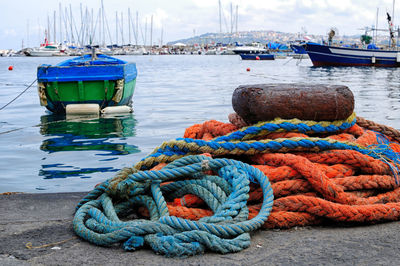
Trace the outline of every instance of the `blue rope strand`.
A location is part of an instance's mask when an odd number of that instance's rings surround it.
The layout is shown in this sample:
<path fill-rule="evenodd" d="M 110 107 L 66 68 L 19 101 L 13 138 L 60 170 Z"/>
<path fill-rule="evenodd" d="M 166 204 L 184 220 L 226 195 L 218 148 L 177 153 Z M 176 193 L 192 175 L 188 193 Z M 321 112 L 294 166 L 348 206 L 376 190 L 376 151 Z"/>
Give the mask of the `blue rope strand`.
<path fill-rule="evenodd" d="M 382 155 L 384 155 L 389 159 L 397 159 L 397 154 L 391 153 L 389 149 L 383 149 L 378 146 L 363 147 L 356 144 L 346 142 L 342 142 L 331 139 L 317 138 L 302 139 L 296 138 L 280 140 L 257 141 L 241 142 L 234 143 L 230 142 L 219 142 L 212 140 L 208 141 L 188 138 L 178 138 L 175 140 L 187 144 L 194 143 L 199 148 L 195 148 L 201 153 L 204 152 L 200 149 L 203 147 L 211 148 L 215 150 L 222 148 L 229 152 L 235 149 L 239 149 L 243 153 L 252 149 L 254 149 L 265 152 L 271 152 L 278 151 L 283 148 L 296 149 L 302 148 L 309 149 L 317 148 L 322 151 L 325 150 L 337 149 L 344 150 L 354 150 L 372 157 L 376 159 L 381 159 Z M 186 148 L 180 150 L 178 146 L 174 145 L 173 151 L 168 145 L 164 148 L 159 148 L 156 152 L 141 160 L 143 161 L 150 157 L 157 157 L 161 155 L 166 155 L 170 156 L 177 155 L 186 155 L 191 152 L 195 152 L 197 150 L 190 150 Z"/>
<path fill-rule="evenodd" d="M 250 243 L 249 232 L 256 230 L 266 221 L 272 208 L 273 196 L 271 186 L 266 176 L 259 170 L 243 162 L 227 159 L 212 159 L 205 156 L 198 155 L 183 157 L 160 171 L 140 171 L 130 175 L 116 186 L 112 187 L 113 180 L 108 180 L 99 186 L 79 203 L 73 222 L 75 232 L 84 239 L 95 244 L 107 246 L 121 241 L 125 250 L 134 250 L 146 244 L 152 247 L 156 252 L 169 256 L 184 256 L 202 253 L 207 248 L 221 253 L 236 252 L 248 247 Z M 162 194 L 166 191 L 175 193 L 178 189 L 180 193 L 188 192 L 203 197 L 207 191 L 208 198 L 215 198 L 213 207 L 215 211 L 213 216 L 203 218 L 198 221 L 192 221 L 168 215 L 165 198 Z M 260 184 L 264 194 L 262 207 L 258 215 L 251 220 L 247 220 L 248 213 L 247 203 L 250 181 Z M 121 215 L 135 208 L 135 204 L 148 207 L 153 220 L 142 220 L 124 221 L 120 220 Z M 166 189 L 160 187 L 160 183 L 166 181 L 177 181 L 177 186 L 167 185 Z M 218 173 L 220 177 L 201 174 L 203 170 L 209 170 Z M 121 203 L 120 191 L 129 198 Z M 225 191 L 231 192 L 228 196 L 221 197 Z M 138 195 L 147 191 L 147 195 Z M 153 217 L 159 215 L 158 220 Z"/>
<path fill-rule="evenodd" d="M 277 124 L 266 122 L 260 125 L 247 127 L 241 130 L 236 131 L 224 136 L 218 137 L 213 140 L 219 142 L 222 141 L 243 140 L 248 135 L 257 135 L 264 131 L 264 135 L 268 133 L 275 132 L 281 130 L 289 132 L 294 132 L 307 133 L 311 132 L 316 133 L 332 133 L 350 128 L 352 126 L 357 122 L 355 118 L 351 123 L 345 122 L 338 126 L 331 124 L 325 127 L 319 124 L 314 125 L 310 126 L 304 123 L 293 124 L 289 122 L 285 122 Z"/>

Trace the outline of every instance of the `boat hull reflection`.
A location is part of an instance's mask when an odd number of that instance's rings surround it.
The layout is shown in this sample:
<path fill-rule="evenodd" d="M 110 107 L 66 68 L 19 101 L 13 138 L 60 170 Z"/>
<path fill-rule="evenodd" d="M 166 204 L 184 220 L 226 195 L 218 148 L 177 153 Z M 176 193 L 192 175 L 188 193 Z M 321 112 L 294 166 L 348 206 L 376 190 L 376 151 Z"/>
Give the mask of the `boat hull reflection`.
<path fill-rule="evenodd" d="M 47 138 L 42 143 L 40 149 L 49 154 L 44 160 L 53 162 L 47 164 L 43 164 L 41 169 L 39 175 L 49 179 L 56 178 L 78 177 L 89 178 L 94 173 L 117 172 L 121 167 L 114 167 L 112 161 L 118 160 L 122 156 L 140 152 L 138 146 L 134 145 L 128 144 L 128 140 L 135 136 L 135 120 L 133 114 L 128 114 L 123 116 L 114 116 L 95 118 L 78 118 L 68 119 L 64 116 L 48 115 L 41 117 L 40 133 Z M 93 167 L 89 167 L 85 164 L 85 160 L 89 164 L 97 164 Z"/>

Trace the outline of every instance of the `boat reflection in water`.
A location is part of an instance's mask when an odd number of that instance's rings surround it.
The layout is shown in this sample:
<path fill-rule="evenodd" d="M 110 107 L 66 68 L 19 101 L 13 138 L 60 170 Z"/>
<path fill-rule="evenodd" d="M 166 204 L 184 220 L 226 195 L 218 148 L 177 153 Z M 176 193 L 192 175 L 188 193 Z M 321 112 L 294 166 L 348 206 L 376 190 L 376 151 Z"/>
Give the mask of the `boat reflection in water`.
<path fill-rule="evenodd" d="M 120 163 L 116 162 L 121 156 L 140 152 L 137 146 L 128 144 L 129 137 L 135 137 L 135 120 L 133 114 L 128 114 L 121 116 L 117 116 L 89 118 L 78 117 L 70 119 L 64 116 L 48 115 L 41 117 L 40 133 L 47 138 L 43 142 L 40 149 L 46 152 L 50 155 L 43 159 L 49 163 L 42 165 L 39 175 L 47 179 L 57 178 L 78 177 L 85 178 L 92 177 L 94 173 L 102 174 L 112 172 L 116 172 L 122 168 Z"/>

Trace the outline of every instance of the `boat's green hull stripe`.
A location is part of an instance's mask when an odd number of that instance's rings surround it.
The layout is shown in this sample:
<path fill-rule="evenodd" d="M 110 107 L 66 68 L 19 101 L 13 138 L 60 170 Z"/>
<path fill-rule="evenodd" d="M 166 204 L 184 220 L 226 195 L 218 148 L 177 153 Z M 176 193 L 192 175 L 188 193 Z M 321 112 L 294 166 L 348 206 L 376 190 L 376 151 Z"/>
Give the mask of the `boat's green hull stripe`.
<path fill-rule="evenodd" d="M 65 112 L 65 107 L 67 104 L 80 103 L 98 103 L 101 108 L 108 106 L 126 105 L 130 104 L 136 83 L 136 79 L 131 80 L 131 81 L 124 83 L 122 96 L 119 102 L 112 101 L 116 90 L 116 80 L 92 81 L 64 82 L 49 82 L 45 84 L 46 96 L 48 104 L 46 107 L 53 112 L 60 113 Z"/>

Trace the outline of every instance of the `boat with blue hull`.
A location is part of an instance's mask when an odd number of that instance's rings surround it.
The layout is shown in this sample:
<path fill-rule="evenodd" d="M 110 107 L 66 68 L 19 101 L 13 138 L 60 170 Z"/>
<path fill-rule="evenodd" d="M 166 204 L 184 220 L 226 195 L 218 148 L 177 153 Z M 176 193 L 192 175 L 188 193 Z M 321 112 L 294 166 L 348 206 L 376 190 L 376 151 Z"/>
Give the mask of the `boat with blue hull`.
<path fill-rule="evenodd" d="M 289 56 L 291 56 L 295 59 L 308 59 L 309 57 L 305 48 L 305 42 L 298 42 L 290 44 L 290 49 L 294 52 Z"/>
<path fill-rule="evenodd" d="M 240 54 L 241 59 L 244 60 L 274 60 L 275 58 L 276 57 L 272 54 Z"/>
<path fill-rule="evenodd" d="M 305 48 L 314 66 L 364 66 L 387 67 L 400 67 L 400 51 L 395 39 L 395 32 L 391 16 L 386 12 L 389 29 L 384 31 L 388 31 L 390 35 L 388 48 L 381 49 L 375 45 L 373 37 L 368 35 L 368 31 L 379 31 L 383 30 L 376 27 L 374 28 L 365 27 L 365 35 L 361 35 L 361 49 L 357 47 L 358 45 L 356 44 L 344 46 L 332 46 L 332 38 L 336 35 L 337 29 L 333 27 L 330 31 L 328 37 L 328 44 L 322 44 L 324 45 L 309 42 L 305 44 Z"/>
<path fill-rule="evenodd" d="M 340 47 L 325 45 L 310 43 L 306 43 L 305 48 L 314 66 L 365 66 L 388 67 L 400 67 L 400 51 L 394 50 L 368 49 L 364 49 L 344 47 Z"/>
<path fill-rule="evenodd" d="M 295 54 L 307 54 L 307 51 L 305 49 L 305 45 L 303 44 L 290 44 L 290 47 Z"/>
<path fill-rule="evenodd" d="M 76 107 L 83 108 L 95 105 L 100 111 L 107 107 L 124 106 L 130 106 L 136 82 L 137 72 L 135 63 L 131 63 L 112 57 L 102 54 L 97 54 L 93 53 L 63 61 L 55 66 L 49 65 L 40 65 L 37 70 L 38 88 L 40 103 L 53 113 L 66 113 L 67 107 Z"/>

